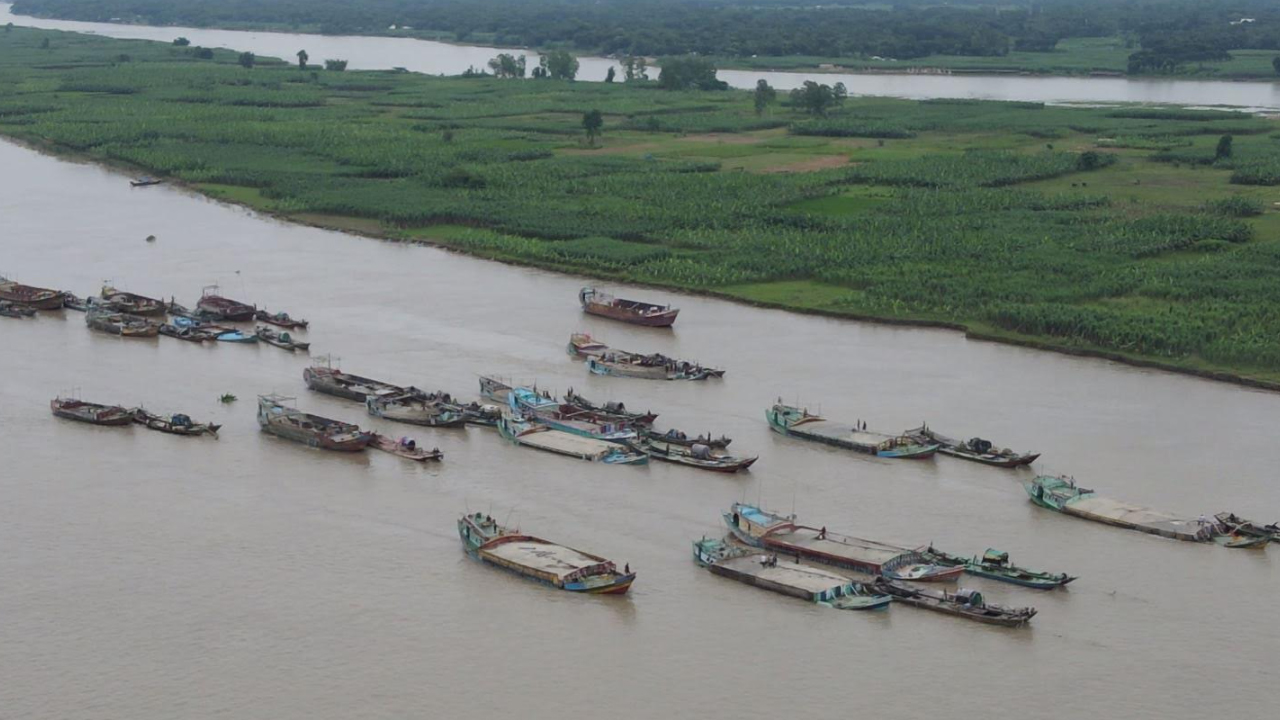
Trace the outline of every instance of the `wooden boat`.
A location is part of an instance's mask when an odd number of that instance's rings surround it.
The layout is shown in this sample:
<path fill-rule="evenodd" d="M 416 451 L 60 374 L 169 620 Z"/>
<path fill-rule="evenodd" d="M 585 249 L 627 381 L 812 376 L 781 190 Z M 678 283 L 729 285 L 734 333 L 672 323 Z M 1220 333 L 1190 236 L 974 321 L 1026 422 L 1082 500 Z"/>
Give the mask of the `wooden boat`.
<path fill-rule="evenodd" d="M 345 373 L 333 366 L 332 358 L 319 358 L 316 363 L 303 371 L 303 378 L 310 389 L 327 394 L 363 403 L 371 396 L 400 394 L 405 392 L 405 388 L 381 381 Z"/>
<path fill-rule="evenodd" d="M 309 326 L 309 321 L 302 319 L 294 319 L 284 312 L 270 313 L 264 309 L 260 309 L 255 312 L 255 319 L 262 322 L 288 329 L 307 329 Z"/>
<path fill-rule="evenodd" d="M 438 449 L 427 450 L 417 445 L 415 440 L 408 438 L 402 438 L 398 441 L 390 437 L 374 433 L 368 446 L 415 462 L 438 461 L 443 459 L 443 453 Z"/>
<path fill-rule="evenodd" d="M 131 424 L 133 420 L 133 411 L 120 406 L 110 406 L 85 402 L 76 399 L 58 397 L 50 402 L 51 411 L 56 416 L 68 419 L 97 425 L 110 426 L 122 426 Z"/>
<path fill-rule="evenodd" d="M 219 337 L 216 332 L 190 327 L 180 327 L 176 325 L 168 323 L 159 325 L 158 334 L 181 340 L 198 343 L 215 340 Z"/>
<path fill-rule="evenodd" d="M 371 395 L 365 399 L 368 414 L 393 421 L 433 427 L 464 427 L 467 421 L 466 415 L 461 408 L 442 399 L 442 394 L 438 393 L 429 395 L 415 388 L 406 388 L 404 392 L 395 394 Z"/>
<path fill-rule="evenodd" d="M 849 610 L 865 610 L 885 608 L 893 601 L 891 596 L 870 591 L 863 585 L 831 572 L 808 566 L 780 561 L 777 555 L 763 553 L 728 544 L 722 540 L 704 538 L 693 543 L 693 556 L 696 563 L 714 574 L 736 580 L 753 586 L 816 603 L 823 606 Z"/>
<path fill-rule="evenodd" d="M 25 285 L 0 276 L 0 301 L 5 301 L 34 308 L 38 310 L 56 310 L 63 306 L 63 295 L 61 291 Z"/>
<path fill-rule="evenodd" d="M 580 290 L 579 299 L 584 312 L 633 324 L 654 327 L 669 327 L 674 323 L 679 312 L 678 308 L 618 298 L 592 287 L 585 287 Z"/>
<path fill-rule="evenodd" d="M 570 355 L 581 358 L 594 357 L 598 356 L 609 350 L 610 347 L 601 342 L 594 340 L 590 334 L 584 333 L 575 333 L 571 335 L 567 350 Z"/>
<path fill-rule="evenodd" d="M 1224 533 L 1246 536 L 1264 538 L 1270 541 L 1280 542 L 1280 523 L 1273 523 L 1266 525 L 1260 525 L 1256 523 L 1239 517 L 1233 513 L 1223 512 L 1213 516 L 1219 527 Z"/>
<path fill-rule="evenodd" d="M 1215 541 L 1227 548 L 1240 549 L 1263 549 L 1271 540 L 1265 537 L 1259 537 L 1246 535 L 1238 533 L 1232 533 L 1225 535 L 1220 535 L 1215 537 Z"/>
<path fill-rule="evenodd" d="M 1038 613 L 1033 607 L 1011 608 L 986 603 L 980 591 L 961 589 L 954 593 L 926 591 L 877 578 L 871 589 L 891 596 L 896 601 L 910 605 L 988 624 L 1010 627 L 1023 626 Z"/>
<path fill-rule="evenodd" d="M 363 431 L 356 425 L 302 412 L 287 403 L 295 399 L 278 395 L 263 395 L 259 397 L 258 421 L 262 430 L 290 440 L 329 450 L 348 452 L 363 451 L 372 439 L 372 433 Z"/>
<path fill-rule="evenodd" d="M 495 405 L 483 404 L 472 402 L 462 407 L 467 424 L 495 427 L 502 417 L 502 408 Z"/>
<path fill-rule="evenodd" d="M 132 187 L 141 187 L 157 185 L 162 183 L 162 180 L 147 176 L 133 179 L 130 182 Z"/>
<path fill-rule="evenodd" d="M 627 568 L 620 573 L 615 564 L 607 559 L 532 536 L 498 525 L 494 519 L 480 513 L 466 514 L 458 520 L 458 529 L 465 551 L 473 558 L 565 591 L 593 594 L 626 594 L 637 576 Z"/>
<path fill-rule="evenodd" d="M 625 445 L 613 443 L 556 430 L 544 425 L 532 422 L 510 415 L 505 415 L 497 422 L 497 428 L 502 436 L 515 444 L 570 457 L 613 465 L 628 464 L 644 464 L 648 462 L 648 456 Z"/>
<path fill-rule="evenodd" d="M 513 388 L 510 384 L 496 377 L 491 377 L 481 376 L 479 379 L 479 390 L 480 396 L 484 398 L 500 404 L 504 406 L 508 405 L 510 393 Z"/>
<path fill-rule="evenodd" d="M 969 574 L 1035 589 L 1051 589 L 1065 586 L 1077 578 L 1064 573 L 1054 574 L 1024 569 L 1008 562 L 1008 553 L 988 548 L 981 557 L 967 557 L 953 555 L 937 550 L 931 544 L 922 554 L 931 562 L 942 566 L 961 567 Z"/>
<path fill-rule="evenodd" d="M 1040 457 L 1040 453 L 1017 453 L 1007 448 L 1003 449 L 994 447 L 990 441 L 975 437 L 967 441 L 957 440 L 937 433 L 925 425 L 906 431 L 904 435 L 922 444 L 937 444 L 939 453 L 992 466 L 1009 468 L 1029 465 Z"/>
<path fill-rule="evenodd" d="M 637 439 L 638 433 L 629 423 L 616 421 L 567 404 L 562 404 L 529 388 L 514 388 L 509 395 L 509 405 L 514 412 L 529 416 L 538 423 L 560 431 L 593 439 L 614 442 L 629 442 Z"/>
<path fill-rule="evenodd" d="M 734 473 L 747 469 L 757 461 L 758 457 L 741 458 L 735 457 L 705 445 L 696 444 L 692 446 L 673 444 L 657 441 L 645 440 L 640 447 L 652 458 L 705 470 L 727 473 Z"/>
<path fill-rule="evenodd" d="M 671 429 L 664 432 L 648 429 L 645 436 L 648 440 L 690 447 L 696 444 L 706 445 L 714 449 L 725 450 L 733 440 L 723 435 L 719 438 L 712 438 L 709 433 L 705 435 L 699 435 L 694 438 L 689 438 L 687 434 L 679 430 Z"/>
<path fill-rule="evenodd" d="M 588 358 L 586 365 L 590 372 L 597 375 L 654 380 L 703 380 L 724 376 L 724 370 L 708 368 L 690 362 L 675 360 L 659 354 L 645 356 L 611 351 L 600 356 Z"/>
<path fill-rule="evenodd" d="M 196 310 L 206 315 L 212 320 L 237 322 L 253 320 L 256 312 L 256 307 L 221 296 L 218 285 L 211 285 L 204 288 L 201 297 L 196 306 Z"/>
<path fill-rule="evenodd" d="M 86 324 L 92 329 L 125 337 L 156 337 L 159 330 L 159 324 L 142 317 L 95 308 L 86 314 Z"/>
<path fill-rule="evenodd" d="M 22 318 L 31 317 L 35 315 L 37 311 L 31 307 L 7 301 L 0 301 L 0 316 L 15 318 Z"/>
<path fill-rule="evenodd" d="M 207 434 L 216 436 L 221 425 L 210 423 L 195 423 L 186 414 L 175 414 L 167 416 L 163 416 L 151 413 L 141 408 L 134 409 L 133 421 L 150 429 L 171 434 L 186 436 L 199 436 Z"/>
<path fill-rule="evenodd" d="M 902 459 L 922 459 L 932 457 L 938 449 L 938 445 L 933 443 L 921 443 L 905 436 L 893 436 L 861 429 L 856 426 L 832 422 L 798 407 L 790 406 L 778 402 L 765 412 L 770 428 L 781 434 L 818 442 L 880 457 Z"/>
<path fill-rule="evenodd" d="M 211 323 L 215 318 L 209 314 L 199 310 L 194 310 L 172 301 L 168 305 L 167 311 L 174 319 L 175 324 L 182 320 L 199 323 Z"/>
<path fill-rule="evenodd" d="M 1150 534 L 1192 542 L 1206 542 L 1212 540 L 1216 532 L 1212 523 L 1177 516 L 1098 496 L 1091 490 L 1080 488 L 1069 478 L 1042 476 L 1023 483 L 1032 502 L 1041 507 L 1068 515 Z"/>
<path fill-rule="evenodd" d="M 104 285 L 100 292 L 100 303 L 105 307 L 117 312 L 125 313 L 140 316 L 152 316 L 165 314 L 168 308 L 167 304 L 163 301 L 119 290 L 109 285 Z"/>
<path fill-rule="evenodd" d="M 248 334 L 238 329 L 232 328 L 219 328 L 216 326 L 209 326 L 210 330 L 216 333 L 215 340 L 221 342 L 225 342 L 245 344 L 250 344 L 257 343 L 259 339 L 256 334 Z"/>
<path fill-rule="evenodd" d="M 931 562 L 920 552 L 906 548 L 829 532 L 824 528 L 819 529 L 796 524 L 794 516 L 781 516 L 744 503 L 734 503 L 729 512 L 723 513 L 723 519 L 734 537 L 746 544 L 786 555 L 895 580 L 922 582 L 956 581 L 965 570 L 960 567 L 946 567 Z"/>
<path fill-rule="evenodd" d="M 289 332 L 285 331 L 277 331 L 266 326 L 256 326 L 254 335 L 260 340 L 268 344 L 293 352 L 299 350 L 305 351 L 309 350 L 310 342 L 301 342 L 293 339 Z"/>
<path fill-rule="evenodd" d="M 658 415 L 649 411 L 638 413 L 628 411 L 624 403 L 619 401 L 608 401 L 601 405 L 593 403 L 577 393 L 570 387 L 564 398 L 566 404 L 591 413 L 598 418 L 619 422 L 626 422 L 647 426 L 652 424 L 656 419 Z"/>

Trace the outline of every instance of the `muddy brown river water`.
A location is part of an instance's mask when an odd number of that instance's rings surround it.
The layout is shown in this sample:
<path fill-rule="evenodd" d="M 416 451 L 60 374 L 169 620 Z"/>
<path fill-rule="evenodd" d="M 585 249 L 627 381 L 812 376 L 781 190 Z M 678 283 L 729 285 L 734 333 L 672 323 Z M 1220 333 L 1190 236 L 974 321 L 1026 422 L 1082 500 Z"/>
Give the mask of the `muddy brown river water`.
<path fill-rule="evenodd" d="M 309 360 L 268 346 L 197 346 L 168 339 L 124 340 L 88 331 L 78 312 L 0 322 L 0 718 L 24 719 L 528 717 L 709 718 L 845 717 L 1136 718 L 1267 717 L 1277 706 L 1279 551 L 1239 551 L 1175 542 L 1076 520 L 1032 507 L 1017 480 L 1028 475 L 953 460 L 880 461 L 772 435 L 762 416 L 778 395 L 875 428 L 900 429 L 920 424 L 1043 454 L 1038 471 L 1069 474 L 1107 495 L 1193 516 L 1228 509 L 1268 522 L 1280 518 L 1276 442 L 1280 395 L 1154 371 L 967 340 L 956 332 L 888 327 L 802 316 L 650 290 L 622 288 L 627 295 L 673 301 L 684 309 L 673 332 L 646 330 L 580 315 L 577 278 L 284 223 L 165 186 L 133 190 L 123 175 L 0 142 L 0 271 L 30 283 L 91 294 L 106 280 L 134 292 L 194 302 L 204 284 L 220 283 L 226 294 L 311 319 L 313 354 L 337 354 L 345 370 L 472 396 L 478 373 L 496 373 L 661 412 L 660 425 L 730 434 L 736 450 L 761 455 L 751 473 L 729 478 L 676 466 L 607 467 L 516 448 L 486 429 L 409 431 L 447 454 L 444 463 L 423 468 L 379 452 L 353 457 L 316 450 L 259 433 L 253 412 L 256 393 L 296 394 L 301 408 L 402 434 L 406 427 L 371 421 L 358 405 L 307 391 L 300 377 Z M 1030 628 L 993 628 L 903 607 L 868 615 L 829 610 L 713 576 L 690 562 L 690 540 L 719 531 L 719 511 L 744 498 L 859 536 L 973 553 L 997 546 L 1025 565 L 1082 576 L 1068 591 L 1044 593 L 968 578 L 996 602 L 1040 608 Z M 462 554 L 453 522 L 466 509 L 487 511 L 530 532 L 632 564 L 640 579 L 624 598 L 573 597 L 480 565 Z M 616 346 L 659 351 L 728 367 L 723 382 L 675 383 L 592 377 L 563 351 L 569 333 L 587 330 Z M 90 399 L 186 413 L 226 424 L 217 440 L 82 425 L 51 417 L 48 399 L 71 389 Z"/>

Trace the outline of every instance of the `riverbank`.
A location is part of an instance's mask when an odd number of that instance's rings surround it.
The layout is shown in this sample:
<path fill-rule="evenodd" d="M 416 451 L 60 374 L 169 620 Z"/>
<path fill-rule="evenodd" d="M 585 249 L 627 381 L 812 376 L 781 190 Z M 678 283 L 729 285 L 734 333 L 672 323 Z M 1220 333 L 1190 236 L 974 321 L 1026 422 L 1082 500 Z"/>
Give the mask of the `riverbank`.
<path fill-rule="evenodd" d="M 973 335 L 1197 373 L 1226 373 L 1255 384 L 1280 381 L 1280 299 L 1270 279 L 1280 268 L 1280 214 L 1270 208 L 1271 189 L 1262 185 L 1277 162 L 1276 123 L 1239 113 L 1122 108 L 1066 109 L 1027 103 L 856 99 L 815 118 L 776 102 L 757 115 L 747 92 L 675 93 L 620 85 L 449 79 L 390 72 L 327 72 L 276 66 L 238 67 L 236 52 L 220 50 L 210 62 L 171 45 L 18 29 L 0 34 L 6 93 L 0 93 L 0 133 L 58 152 L 131 167 L 279 218 L 402 241 L 427 242 L 491 259 L 831 316 L 963 328 Z M 589 108 L 601 110 L 604 134 L 593 143 L 583 137 L 582 116 Z M 1214 161 L 1215 147 L 1226 133 L 1234 136 L 1234 156 Z"/>

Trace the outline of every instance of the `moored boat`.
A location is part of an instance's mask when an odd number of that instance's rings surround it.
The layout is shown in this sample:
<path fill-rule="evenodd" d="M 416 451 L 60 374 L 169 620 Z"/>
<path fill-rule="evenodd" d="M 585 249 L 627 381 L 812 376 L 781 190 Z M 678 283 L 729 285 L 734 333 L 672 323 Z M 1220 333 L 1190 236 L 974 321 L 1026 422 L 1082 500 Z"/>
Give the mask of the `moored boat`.
<path fill-rule="evenodd" d="M 655 380 L 701 380 L 723 377 L 725 370 L 704 367 L 696 363 L 672 359 L 660 354 L 643 355 L 610 351 L 601 355 L 588 358 L 586 364 L 590 372 L 597 375 Z"/>
<path fill-rule="evenodd" d="M 309 389 L 327 394 L 363 403 L 371 396 L 400 394 L 405 392 L 405 388 L 381 381 L 346 373 L 334 367 L 332 358 L 318 358 L 314 365 L 303 370 L 303 377 Z"/>
<path fill-rule="evenodd" d="M 500 526 L 493 518 L 479 513 L 465 515 L 459 519 L 457 528 L 467 554 L 481 561 L 562 590 L 590 594 L 625 594 L 637 576 L 628 566 L 620 573 L 613 561 Z"/>
<path fill-rule="evenodd" d="M 922 444 L 938 444 L 938 453 L 992 466 L 1008 468 L 1019 467 L 1031 464 L 1040 457 L 1040 453 L 1018 453 L 1006 448 L 997 448 L 989 441 L 976 437 L 966 441 L 950 438 L 934 431 L 923 423 L 920 427 L 906 431 L 904 435 Z"/>
<path fill-rule="evenodd" d="M 63 307 L 69 309 L 83 312 L 87 312 L 95 303 L 94 298 L 90 297 L 86 298 L 82 298 L 68 292 L 63 292 Z"/>
<path fill-rule="evenodd" d="M 464 427 L 467 421 L 466 413 L 459 407 L 443 399 L 444 395 L 439 393 L 429 395 L 415 388 L 406 388 L 404 392 L 380 395 L 371 395 L 366 397 L 367 412 L 371 415 L 393 421 L 432 427 Z"/>
<path fill-rule="evenodd" d="M 221 342 L 227 342 L 245 344 L 250 344 L 257 343 L 259 339 L 256 334 L 249 334 L 234 328 L 219 328 L 215 326 L 210 326 L 210 330 L 216 333 L 215 340 Z"/>
<path fill-rule="evenodd" d="M 693 556 L 696 563 L 715 574 L 757 587 L 834 608 L 852 610 L 867 610 L 887 607 L 893 600 L 890 596 L 870 591 L 862 584 L 828 571 L 804 565 L 779 561 L 777 554 L 767 554 L 728 544 L 722 540 L 704 538 L 693 542 Z"/>
<path fill-rule="evenodd" d="M 418 445 L 414 439 L 403 437 L 398 440 L 384 435 L 374 433 L 369 443 L 369 447 L 395 455 L 402 458 L 418 462 L 433 461 L 443 460 L 443 453 L 437 448 L 428 450 Z"/>
<path fill-rule="evenodd" d="M 504 406 L 508 404 L 511 391 L 513 390 L 513 386 L 509 383 L 502 379 L 490 376 L 479 376 L 479 392 L 480 396 L 486 399 L 500 404 Z"/>
<path fill-rule="evenodd" d="M 1012 608 L 987 603 L 980 592 L 973 590 L 961 589 L 954 593 L 929 591 L 903 585 L 878 577 L 872 587 L 876 591 L 892 596 L 895 601 L 914 606 L 984 623 L 1008 627 L 1018 627 L 1026 624 L 1038 613 L 1032 607 Z"/>
<path fill-rule="evenodd" d="M 661 432 L 652 429 L 648 429 L 645 436 L 648 440 L 681 445 L 688 447 L 697 444 L 706 445 L 714 449 L 724 450 L 731 444 L 732 439 L 722 435 L 720 438 L 714 438 L 709 433 L 691 438 L 684 432 L 674 429 Z"/>
<path fill-rule="evenodd" d="M 148 316 L 163 315 L 167 310 L 167 304 L 160 300 L 119 290 L 109 285 L 104 285 L 100 292 L 99 301 L 104 307 L 114 311 L 139 316 Z"/>
<path fill-rule="evenodd" d="M 92 329 L 125 337 L 155 337 L 158 333 L 160 324 L 142 317 L 95 308 L 86 313 L 86 324 Z"/>
<path fill-rule="evenodd" d="M 186 436 L 199 436 L 207 434 L 216 436 L 221 425 L 210 423 L 196 423 L 186 414 L 174 414 L 166 416 L 151 413 L 141 408 L 136 408 L 133 414 L 133 421 L 150 429 L 171 434 Z"/>
<path fill-rule="evenodd" d="M 1064 573 L 1047 573 L 1019 567 L 1010 563 L 1008 559 L 1008 553 L 994 549 L 987 549 L 982 556 L 968 557 L 953 555 L 937 550 L 931 544 L 922 554 L 931 562 L 939 565 L 963 568 L 968 574 L 1036 589 L 1052 589 L 1065 586 L 1077 578 Z"/>
<path fill-rule="evenodd" d="M 297 350 L 308 351 L 311 343 L 298 341 L 293 338 L 289 332 L 285 331 L 277 331 L 266 326 L 256 326 L 254 335 L 260 340 L 266 343 L 292 352 Z"/>
<path fill-rule="evenodd" d="M 329 450 L 348 452 L 363 451 L 372 439 L 372 433 L 363 431 L 356 425 L 303 412 L 288 404 L 293 398 L 276 395 L 260 395 L 257 419 L 262 430 L 290 440 Z"/>
<path fill-rule="evenodd" d="M 599 419 L 605 419 L 617 422 L 627 422 L 647 426 L 652 424 L 659 415 L 649 411 L 641 413 L 629 411 L 622 401 L 607 401 L 602 404 L 595 404 L 575 392 L 573 388 L 569 388 L 564 397 L 565 403 L 579 409 L 590 412 Z"/>
<path fill-rule="evenodd" d="M 501 419 L 503 412 L 502 408 L 495 405 L 472 402 L 462 407 L 463 412 L 467 423 L 487 427 L 495 427 Z"/>
<path fill-rule="evenodd" d="M 1068 515 L 1145 533 L 1191 542 L 1208 542 L 1217 534 L 1214 523 L 1200 520 L 1180 517 L 1143 507 L 1098 496 L 1091 490 L 1078 487 L 1072 478 L 1041 476 L 1023 483 L 1032 502 L 1038 506 Z"/>
<path fill-rule="evenodd" d="M 119 406 L 111 406 L 85 402 L 77 399 L 57 397 L 50 402 L 51 411 L 56 416 L 68 419 L 97 425 L 110 426 L 122 426 L 131 424 L 133 420 L 133 414 L 132 410 Z"/>
<path fill-rule="evenodd" d="M 295 319 L 285 312 L 270 313 L 264 309 L 260 309 L 255 312 L 255 319 L 262 322 L 288 329 L 307 329 L 310 323 L 304 319 Z"/>
<path fill-rule="evenodd" d="M 1274 523 L 1263 525 L 1241 518 L 1232 512 L 1217 513 L 1214 518 L 1221 529 L 1227 533 L 1234 535 L 1263 538 L 1269 541 L 1280 542 L 1280 523 Z"/>
<path fill-rule="evenodd" d="M 509 405 L 514 412 L 529 416 L 536 422 L 560 431 L 593 439 L 615 442 L 629 442 L 637 439 L 638 433 L 629 423 L 598 416 L 592 412 L 566 404 L 562 404 L 529 388 L 516 387 L 509 394 Z"/>
<path fill-rule="evenodd" d="M 505 415 L 497 422 L 497 428 L 502 436 L 515 444 L 570 457 L 613 465 L 628 464 L 646 464 L 649 456 L 624 445 L 590 438 L 553 429 L 548 426 L 527 421 L 511 415 Z"/>
<path fill-rule="evenodd" d="M 161 184 L 162 180 L 149 176 L 142 176 L 144 177 L 135 178 L 130 181 L 131 187 L 143 187 Z"/>
<path fill-rule="evenodd" d="M 794 516 L 781 516 L 744 503 L 734 503 L 728 512 L 723 513 L 723 519 L 734 537 L 746 544 L 786 555 L 895 580 L 908 580 L 917 582 L 955 581 L 965 570 L 960 567 L 947 567 L 932 563 L 921 553 L 911 549 L 829 532 L 824 528 L 814 528 L 797 524 Z"/>
<path fill-rule="evenodd" d="M 696 444 L 689 446 L 667 443 L 659 441 L 646 440 L 642 442 L 641 447 L 651 458 L 705 470 L 727 473 L 734 473 L 747 469 L 757 461 L 757 457 L 738 458 L 706 445 Z"/>
<path fill-rule="evenodd" d="M 572 333 L 567 348 L 567 352 L 571 355 L 582 358 L 598 356 L 609 350 L 609 346 L 594 339 L 590 334 L 584 333 Z"/>
<path fill-rule="evenodd" d="M 670 327 L 675 321 L 680 309 L 673 307 L 617 298 L 610 294 L 591 287 L 585 287 L 580 290 L 579 299 L 584 312 L 633 324 L 654 327 Z"/>
<path fill-rule="evenodd" d="M 15 318 L 22 318 L 31 317 L 35 315 L 37 311 L 29 306 L 19 304 L 7 301 L 0 301 L 0 316 Z"/>
<path fill-rule="evenodd" d="M 208 341 L 212 341 L 217 339 L 217 333 L 211 331 L 190 327 L 180 327 L 174 324 L 164 323 L 159 326 L 157 333 L 170 337 L 191 342 L 202 343 Z"/>
<path fill-rule="evenodd" d="M 64 298 L 61 291 L 22 284 L 4 277 L 0 275 L 0 300 L 31 307 L 40 310 L 55 310 L 63 307 Z"/>
<path fill-rule="evenodd" d="M 218 285 L 211 285 L 204 288 L 201 297 L 196 306 L 196 311 L 201 313 L 216 321 L 227 321 L 236 322 L 253 320 L 256 312 L 256 308 L 248 304 L 230 299 L 221 295 Z"/>
<path fill-rule="evenodd" d="M 880 457 L 902 459 L 922 459 L 932 457 L 938 450 L 937 443 L 921 443 L 902 435 L 894 436 L 871 431 L 852 425 L 831 422 L 802 408 L 786 405 L 779 402 L 766 411 L 766 417 L 771 429 L 781 434 L 818 442 Z"/>

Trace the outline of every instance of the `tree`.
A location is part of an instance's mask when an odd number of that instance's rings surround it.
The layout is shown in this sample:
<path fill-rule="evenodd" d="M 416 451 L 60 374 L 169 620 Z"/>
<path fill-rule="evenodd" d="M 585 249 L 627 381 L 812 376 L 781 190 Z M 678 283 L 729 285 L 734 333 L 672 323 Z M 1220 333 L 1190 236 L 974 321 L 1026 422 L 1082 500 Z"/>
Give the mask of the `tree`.
<path fill-rule="evenodd" d="M 753 98 L 756 115 L 761 115 L 766 108 L 766 106 L 774 101 L 776 97 L 776 90 L 767 83 L 766 79 L 759 79 L 753 93 Z"/>
<path fill-rule="evenodd" d="M 199 59 L 212 59 L 214 55 L 213 49 L 201 47 L 197 47 L 192 50 L 193 56 Z"/>
<path fill-rule="evenodd" d="M 694 88 L 702 90 L 723 90 L 728 88 L 728 84 L 716 78 L 716 66 L 708 59 L 696 56 L 668 58 L 663 59 L 658 80 L 660 88 L 671 90 L 685 90 Z"/>
<path fill-rule="evenodd" d="M 605 79 L 605 83 L 613 83 L 616 75 L 614 66 L 610 66 L 607 71 Z"/>
<path fill-rule="evenodd" d="M 587 134 L 589 144 L 594 146 L 596 137 L 599 135 L 603 125 L 603 118 L 600 110 L 592 110 L 584 113 L 582 120 L 582 124 Z"/>
<path fill-rule="evenodd" d="M 307 61 L 308 61 L 309 57 L 308 53 L 304 49 L 299 51 L 296 55 L 298 59 L 299 69 L 305 70 Z"/>
<path fill-rule="evenodd" d="M 1230 135 L 1222 135 L 1218 141 L 1215 152 L 1215 160 L 1219 160 L 1231 158 L 1233 150 L 1233 137 Z"/>
<path fill-rule="evenodd" d="M 812 115 L 825 115 L 830 108 L 838 103 L 835 92 L 832 87 L 812 81 L 805 81 L 802 87 L 792 90 L 790 94 L 791 104 Z"/>
<path fill-rule="evenodd" d="M 344 59 L 326 59 L 324 62 L 325 69 L 329 71 L 344 71 L 347 67 L 348 61 Z"/>
<path fill-rule="evenodd" d="M 564 50 L 555 50 L 540 56 L 540 64 L 541 74 L 534 76 L 558 80 L 574 80 L 579 67 L 579 62 L 576 57 Z"/>
<path fill-rule="evenodd" d="M 245 68 L 252 68 L 255 63 L 255 55 L 251 52 L 241 52 L 238 58 L 238 63 Z"/>
<path fill-rule="evenodd" d="M 523 78 L 526 72 L 527 60 L 526 56 L 522 55 L 518 58 L 508 53 L 502 53 L 488 61 L 488 65 L 493 71 L 495 77 L 502 78 Z"/>
<path fill-rule="evenodd" d="M 835 100 L 835 104 L 838 105 L 843 104 L 844 100 L 847 98 L 848 94 L 846 86 L 841 82 L 836 82 L 832 89 L 833 96 Z"/>
<path fill-rule="evenodd" d="M 172 41 L 173 46 L 185 47 L 190 45 L 190 41 L 184 37 L 179 37 Z"/>
<path fill-rule="evenodd" d="M 647 65 L 644 57 L 628 56 L 622 60 L 622 66 L 624 70 L 624 81 L 629 82 L 640 80 L 648 80 L 647 71 Z"/>
<path fill-rule="evenodd" d="M 48 37 L 44 37 L 40 45 L 40 49 L 50 49 L 50 41 Z"/>
<path fill-rule="evenodd" d="M 1273 68 L 1278 75 L 1280 75 L 1280 55 L 1273 57 L 1272 64 Z"/>
<path fill-rule="evenodd" d="M 14 26 L 12 22 L 10 22 L 5 25 L 5 32 L 10 32 L 13 30 Z"/>

